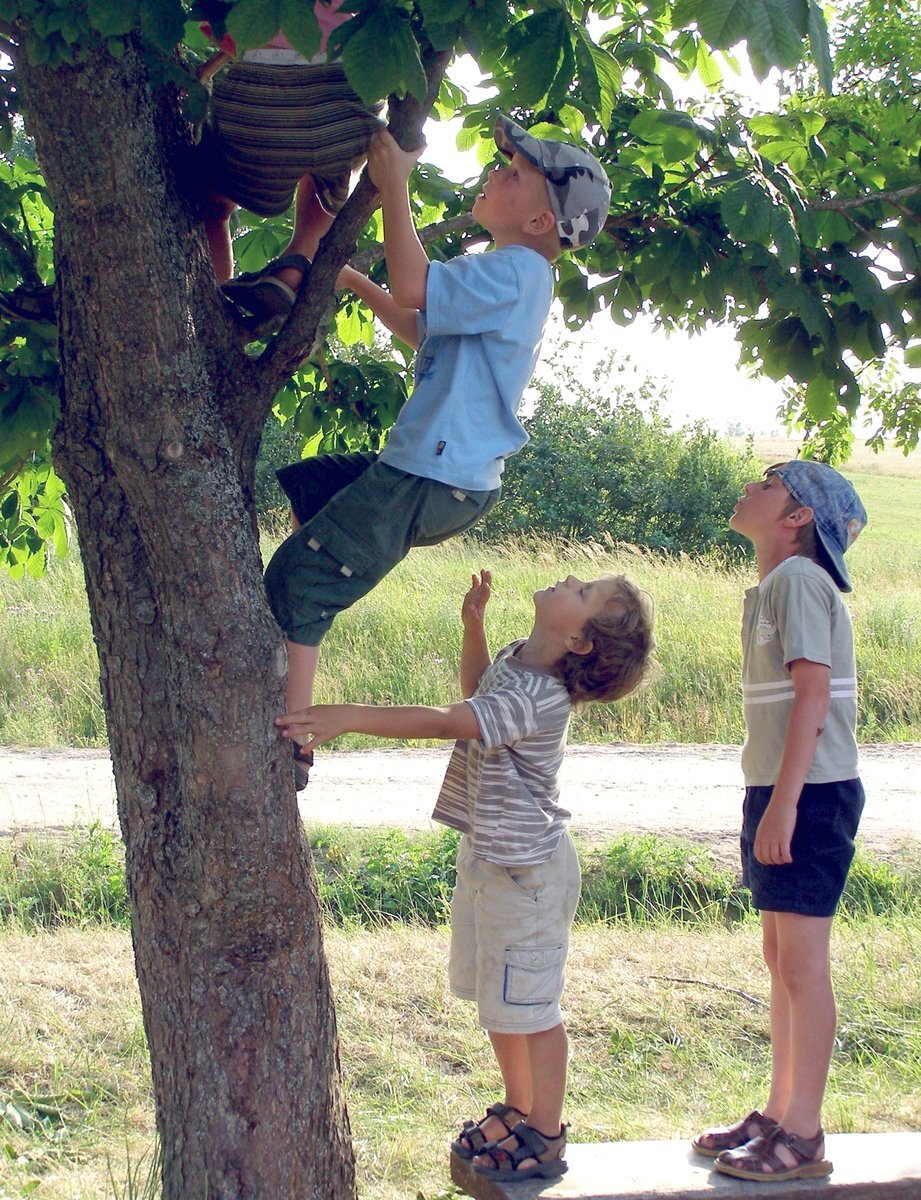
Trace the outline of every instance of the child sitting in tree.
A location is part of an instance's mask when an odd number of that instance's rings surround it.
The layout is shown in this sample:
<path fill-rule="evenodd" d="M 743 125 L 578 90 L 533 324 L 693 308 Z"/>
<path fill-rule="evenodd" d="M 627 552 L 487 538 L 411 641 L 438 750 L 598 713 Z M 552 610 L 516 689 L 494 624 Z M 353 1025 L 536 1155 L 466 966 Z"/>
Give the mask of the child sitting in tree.
<path fill-rule="evenodd" d="M 763 1110 L 755 1110 L 731 1125 L 704 1131 L 692 1143 L 697 1153 L 714 1158 L 717 1171 L 742 1179 L 778 1182 L 830 1174 L 821 1124 L 821 1106 L 835 1040 L 836 1011 L 829 959 L 831 923 L 847 877 L 864 800 L 858 769 L 856 734 L 857 681 L 851 623 L 839 592 L 852 590 L 843 555 L 866 523 L 866 513 L 852 485 L 829 465 L 797 460 L 770 467 L 762 480 L 747 484 L 730 520 L 731 527 L 753 542 L 760 583 L 746 593 L 743 620 L 743 697 L 747 737 L 741 756 L 746 786 L 741 839 L 743 878 L 761 915 L 764 957 L 771 976 L 770 1020 L 772 1063 L 769 1094 Z"/>
<path fill-rule="evenodd" d="M 351 174 L 364 163 L 371 136 L 385 126 L 379 115 L 383 104 L 367 107 L 350 86 L 341 63 L 327 59 L 327 44 L 330 34 L 353 15 L 339 10 L 343 0 L 314 0 L 313 11 L 321 34 L 317 53 L 309 60 L 293 48 L 281 30 L 263 47 L 247 50 L 237 59 L 234 41 L 227 35 L 219 41 L 219 50 L 199 73 L 203 82 L 214 78 L 211 111 L 191 161 L 203 208 L 204 226 L 215 274 L 226 296 L 248 314 L 252 327 L 263 334 L 280 326 L 289 314 L 321 240 L 348 197 Z M 234 263 L 229 219 L 239 205 L 263 217 L 281 216 L 295 200 L 294 230 L 284 253 L 259 270 L 231 278 Z M 0 315 L 12 320 L 55 322 L 53 285 L 23 285 L 10 292 L 0 292 Z M 211 25 L 203 23 L 202 30 L 211 38 Z"/>
<path fill-rule="evenodd" d="M 362 453 L 312 456 L 282 470 L 278 479 L 290 500 L 296 531 L 278 548 L 265 573 L 269 604 L 288 641 L 288 710 L 310 706 L 322 640 L 336 615 L 371 590 L 414 546 L 434 545 L 471 527 L 497 503 L 504 462 L 528 440 L 516 414 L 538 356 L 553 293 L 552 264 L 564 249 L 586 246 L 604 225 L 611 187 L 599 162 L 585 150 L 566 143 L 535 138 L 504 116 L 495 125 L 496 145 L 509 162 L 493 170 L 473 206 L 473 216 L 493 237 L 492 251 L 430 263 L 413 225 L 408 192 L 409 176 L 421 149 L 405 153 L 386 130 L 374 136 L 367 168 L 381 195 L 390 293 L 347 266 L 340 274 L 338 286 L 352 289 L 401 340 L 418 349 L 414 390 L 401 411 L 381 455 Z M 295 761 L 296 786 L 307 784 L 307 763 Z"/>
<path fill-rule="evenodd" d="M 317 54 L 309 61 L 292 47 L 280 30 L 264 47 L 246 51 L 236 60 L 233 40 L 225 36 L 220 43 L 220 52 L 206 70 L 216 72 L 211 109 L 196 156 L 205 196 L 205 228 L 215 273 L 225 295 L 250 314 L 256 326 L 280 325 L 290 312 L 320 242 L 348 197 L 351 173 L 364 163 L 371 135 L 384 127 L 379 104 L 368 109 L 350 86 L 340 62 L 327 60 L 327 43 L 330 33 L 353 15 L 339 10 L 343 0 L 314 0 L 313 9 L 321 35 Z M 283 254 L 260 270 L 231 279 L 233 258 L 229 221 L 237 205 L 264 217 L 279 216 L 288 210 L 296 194 L 293 237 Z"/>
<path fill-rule="evenodd" d="M 383 737 L 457 739 L 432 817 L 462 832 L 451 913 L 450 987 L 456 996 L 477 1001 L 479 1021 L 488 1032 L 504 1084 L 503 1100 L 490 1106 L 481 1120 L 465 1122 L 451 1149 L 481 1174 L 503 1180 L 556 1177 L 565 1172 L 566 1128 L 562 1122 L 567 1070 L 568 1042 L 560 1010 L 569 935 L 581 887 L 579 865 L 568 827 L 570 813 L 559 805 L 559 776 L 573 704 L 616 701 L 637 687 L 648 671 L 653 648 L 652 607 L 649 597 L 623 576 L 606 576 L 587 583 L 571 576 L 534 594 L 534 618 L 529 638 L 504 647 L 491 662 L 483 616 L 492 589 L 489 570 L 475 576 L 462 604 L 461 701 L 441 707 L 408 706 L 320 705 L 276 719 L 284 734 L 310 749 L 347 731 Z"/>

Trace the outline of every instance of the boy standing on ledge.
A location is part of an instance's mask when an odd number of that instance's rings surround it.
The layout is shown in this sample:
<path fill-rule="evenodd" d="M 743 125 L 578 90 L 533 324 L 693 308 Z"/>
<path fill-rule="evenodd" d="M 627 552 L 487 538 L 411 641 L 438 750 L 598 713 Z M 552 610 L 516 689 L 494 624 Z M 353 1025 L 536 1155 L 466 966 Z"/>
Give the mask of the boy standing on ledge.
<path fill-rule="evenodd" d="M 483 618 L 492 589 L 489 570 L 475 576 L 462 604 L 461 701 L 440 707 L 416 706 L 321 705 L 276 719 L 284 734 L 312 747 L 350 730 L 390 738 L 457 738 L 432 818 L 461 832 L 451 910 L 450 986 L 454 995 L 476 1002 L 480 1024 L 487 1030 L 502 1078 L 504 1099 L 490 1105 L 482 1119 L 465 1121 L 450 1148 L 482 1175 L 509 1182 L 561 1176 L 565 1171 L 566 1128 L 562 1121 L 567 1076 L 568 1042 L 560 1008 L 569 935 L 579 896 L 581 871 L 568 826 L 570 813 L 561 807 L 559 777 L 573 704 L 616 701 L 633 691 L 648 673 L 653 647 L 651 599 L 624 576 L 606 576 L 587 582 L 571 576 L 535 593 L 531 634 L 490 656 Z"/>
<path fill-rule="evenodd" d="M 825 1153 L 821 1106 L 835 1040 L 836 1009 L 828 954 L 832 920 L 847 877 L 865 796 L 858 774 L 856 727 L 857 681 L 851 621 L 839 593 L 852 590 L 843 555 L 866 523 L 866 513 L 853 486 L 829 465 L 797 460 L 770 467 L 762 480 L 747 484 L 729 523 L 754 544 L 760 584 L 746 593 L 743 620 L 743 695 L 747 738 L 741 755 L 746 788 L 741 839 L 743 878 L 762 917 L 764 958 L 771 976 L 770 1016 L 772 1067 L 768 1102 L 732 1125 L 705 1131 L 691 1143 L 698 1153 L 715 1159 L 716 1170 L 741 1179 L 779 1181 L 827 1176 L 833 1168 Z"/>

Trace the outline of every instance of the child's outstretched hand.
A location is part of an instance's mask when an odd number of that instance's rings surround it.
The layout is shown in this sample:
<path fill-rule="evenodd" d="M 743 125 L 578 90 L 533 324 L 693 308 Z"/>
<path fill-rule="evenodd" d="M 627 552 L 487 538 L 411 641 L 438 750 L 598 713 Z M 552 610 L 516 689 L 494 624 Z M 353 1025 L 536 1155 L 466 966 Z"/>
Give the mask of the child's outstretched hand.
<path fill-rule="evenodd" d="M 484 619 L 485 608 L 490 598 L 492 576 L 489 570 L 483 569 L 478 577 L 474 572 L 471 578 L 471 586 L 464 598 L 462 605 L 461 618 L 464 626 L 481 625 Z"/>
<path fill-rule="evenodd" d="M 296 741 L 302 749 L 309 750 L 338 736 L 347 730 L 345 711 L 346 705 L 315 705 L 276 718 L 275 723 L 279 728 L 283 737 Z"/>
<path fill-rule="evenodd" d="M 402 185 L 406 184 L 412 171 L 426 144 L 423 140 L 418 147 L 410 151 L 404 151 L 386 128 L 377 132 L 371 139 L 368 156 L 368 172 L 372 182 L 379 191 L 383 191 L 389 186 L 396 184 Z"/>

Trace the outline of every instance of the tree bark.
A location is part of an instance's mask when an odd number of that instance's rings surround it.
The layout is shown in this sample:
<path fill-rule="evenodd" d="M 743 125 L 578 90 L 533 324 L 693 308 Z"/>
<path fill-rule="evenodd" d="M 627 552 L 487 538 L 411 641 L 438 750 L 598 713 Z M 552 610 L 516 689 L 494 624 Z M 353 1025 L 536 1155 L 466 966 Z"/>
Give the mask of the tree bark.
<path fill-rule="evenodd" d="M 120 60 L 98 52 L 72 68 L 16 65 L 24 112 L 54 199 L 63 416 L 55 441 L 57 468 L 67 484 L 83 557 L 127 859 L 135 954 L 151 1062 L 163 1163 L 163 1194 L 168 1200 L 351 1199 L 356 1188 L 316 889 L 293 790 L 290 750 L 277 736 L 271 718 L 283 708 L 284 642 L 265 605 L 252 496 L 253 463 L 272 392 L 234 336 L 189 207 L 173 183 L 182 125 L 149 88 L 141 55 L 131 48 Z"/>

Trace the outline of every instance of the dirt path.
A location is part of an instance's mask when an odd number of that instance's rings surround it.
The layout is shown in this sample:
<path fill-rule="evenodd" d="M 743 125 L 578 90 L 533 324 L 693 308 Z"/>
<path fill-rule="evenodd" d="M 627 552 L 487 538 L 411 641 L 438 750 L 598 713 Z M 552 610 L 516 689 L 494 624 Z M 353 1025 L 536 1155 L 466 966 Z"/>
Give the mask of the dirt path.
<path fill-rule="evenodd" d="M 573 811 L 573 830 L 593 841 L 607 840 L 625 831 L 650 832 L 690 839 L 707 845 L 719 861 L 734 864 L 742 794 L 737 746 L 660 744 L 653 746 L 574 746 L 568 751 L 563 778 L 563 802 Z M 318 754 L 313 778 L 299 805 L 305 822 L 423 829 L 431 827 L 429 816 L 449 750 L 444 748 L 419 750 L 386 749 Z M 105 751 L 0 750 L 0 836 L 27 830 L 67 830 L 77 823 L 97 821 L 109 827 L 116 827 L 114 786 L 109 759 Z M 868 798 L 860 835 L 862 845 L 880 857 L 895 857 L 906 844 L 921 854 L 921 744 L 879 744 L 862 748 L 862 775 Z"/>

